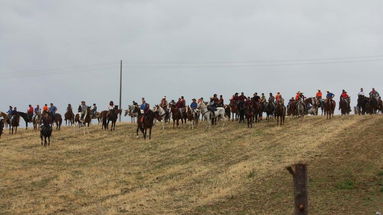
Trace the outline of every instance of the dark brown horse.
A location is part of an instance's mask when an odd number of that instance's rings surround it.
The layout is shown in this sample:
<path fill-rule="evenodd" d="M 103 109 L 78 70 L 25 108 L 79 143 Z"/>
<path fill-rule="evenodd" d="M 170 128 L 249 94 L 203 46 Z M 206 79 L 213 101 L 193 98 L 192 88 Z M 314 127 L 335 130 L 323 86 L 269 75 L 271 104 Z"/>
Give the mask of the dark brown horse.
<path fill-rule="evenodd" d="M 330 99 L 326 99 L 324 103 L 324 108 L 325 114 L 327 119 L 331 119 L 334 114 L 334 111 L 336 106 L 336 102 L 334 100 Z"/>
<path fill-rule="evenodd" d="M 0 122 L 0 139 L 1 137 L 3 132 L 4 124 L 4 119 L 1 119 Z"/>
<path fill-rule="evenodd" d="M 282 103 L 278 102 L 276 105 L 275 110 L 275 116 L 277 120 L 277 125 L 283 125 L 285 120 L 286 112 L 286 108 Z"/>
<path fill-rule="evenodd" d="M 147 135 L 150 140 L 151 138 L 151 133 L 153 125 L 153 124 L 155 117 L 158 121 L 160 118 L 160 117 L 157 111 L 155 112 L 151 111 L 153 110 L 148 110 L 144 115 L 139 112 L 138 113 L 137 128 L 136 132 L 137 138 L 139 137 L 138 134 L 139 129 L 142 133 L 145 140 L 146 139 Z M 148 131 L 149 129 L 149 133 Z"/>
<path fill-rule="evenodd" d="M 52 128 L 51 124 L 46 122 L 46 121 L 43 120 L 43 124 L 41 126 L 40 131 L 41 145 L 45 146 L 45 147 L 50 145 L 50 139 L 52 132 Z M 47 140 L 48 138 L 48 142 Z"/>
<path fill-rule="evenodd" d="M 348 115 L 351 111 L 349 107 L 349 104 L 347 100 L 343 98 L 340 98 L 339 105 L 339 107 L 341 111 L 341 115 Z"/>
<path fill-rule="evenodd" d="M 61 114 L 57 113 L 55 113 L 54 116 L 54 121 L 56 125 L 56 130 L 60 130 L 62 123 L 63 119 L 62 121 L 62 117 Z"/>
<path fill-rule="evenodd" d="M 198 125 L 199 117 L 200 116 L 199 111 L 198 109 L 192 109 L 189 107 L 187 107 L 187 113 L 186 111 L 188 121 L 191 122 L 191 127 L 193 130 L 194 126 Z"/>
<path fill-rule="evenodd" d="M 8 114 L 4 113 L 5 112 L 0 112 L 0 117 L 3 117 L 4 128 L 5 126 L 7 129 L 8 125 L 9 127 L 10 121 Z"/>
<path fill-rule="evenodd" d="M 10 120 L 10 133 L 14 134 L 15 133 L 16 135 L 17 131 L 17 127 L 19 126 L 20 116 L 18 113 L 14 113 L 16 114 L 13 114 Z"/>
<path fill-rule="evenodd" d="M 30 114 L 22 112 L 17 112 L 19 116 L 23 118 L 26 124 L 26 129 L 28 129 L 28 123 L 33 123 L 32 119 L 33 115 L 34 114 Z"/>
<path fill-rule="evenodd" d="M 114 109 L 110 110 L 108 114 L 108 117 L 107 128 L 110 121 L 111 123 L 111 131 L 115 130 L 116 124 L 116 122 L 118 118 L 118 114 L 121 114 L 121 110 L 117 109 Z"/>
<path fill-rule="evenodd" d="M 72 110 L 71 109 L 69 110 L 64 114 L 64 118 L 66 125 L 73 125 L 75 120 L 75 116 Z"/>
<path fill-rule="evenodd" d="M 245 114 L 247 122 L 247 124 L 248 128 L 252 128 L 253 123 L 254 119 L 253 104 L 251 103 L 245 103 Z"/>
<path fill-rule="evenodd" d="M 179 120 L 183 121 L 181 120 L 183 120 L 181 114 L 181 113 L 178 108 L 175 107 L 175 105 L 171 105 L 170 108 L 171 108 L 173 123 L 173 127 L 174 129 L 176 124 L 178 129 L 179 126 Z"/>
<path fill-rule="evenodd" d="M 263 112 L 262 108 L 262 104 L 260 102 L 256 101 L 253 102 L 254 119 L 255 120 L 254 122 L 256 123 L 260 121 L 261 120 L 262 112 Z"/>

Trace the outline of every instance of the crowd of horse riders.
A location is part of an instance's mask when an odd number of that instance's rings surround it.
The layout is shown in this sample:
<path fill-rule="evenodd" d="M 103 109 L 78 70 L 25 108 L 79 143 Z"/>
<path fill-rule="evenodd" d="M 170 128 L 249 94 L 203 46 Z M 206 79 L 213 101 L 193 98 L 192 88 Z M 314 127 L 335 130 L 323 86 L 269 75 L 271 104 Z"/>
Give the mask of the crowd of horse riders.
<path fill-rule="evenodd" d="M 285 115 L 298 116 L 303 116 L 307 114 L 318 115 L 318 109 L 322 108 L 322 114 L 326 114 L 330 119 L 333 114 L 336 104 L 334 100 L 335 94 L 329 91 L 324 95 L 319 89 L 313 97 L 306 97 L 302 92 L 298 91 L 295 96 L 290 99 L 286 107 L 281 93 L 277 92 L 275 96 L 270 92 L 267 99 L 264 93 L 254 93 L 252 97 L 247 96 L 243 93 L 235 93 L 231 98 L 229 104 L 225 104 L 223 96 L 215 94 L 206 102 L 202 97 L 198 99 L 193 98 L 190 104 L 187 104 L 185 99 L 182 95 L 177 101 L 171 100 L 169 103 L 165 95 L 161 100 L 159 104 L 151 108 L 143 97 L 140 105 L 134 101 L 125 114 L 138 117 L 137 122 L 150 127 L 156 119 L 158 121 L 168 122 L 173 118 L 173 127 L 179 120 L 186 123 L 186 120 L 196 121 L 200 118 L 210 121 L 212 124 L 221 118 L 226 118 L 234 120 L 239 118 L 239 122 L 244 122 L 246 118 L 250 124 L 261 120 L 265 112 L 268 119 L 274 117 L 282 120 L 277 122 L 283 124 Z M 29 105 L 26 113 L 18 111 L 16 107 L 10 106 L 6 113 L 1 112 L 0 117 L 0 127 L 1 133 L 5 122 L 11 126 L 13 122 L 17 128 L 20 115 L 25 121 L 27 127 L 29 122 L 37 125 L 46 127 L 56 122 L 58 129 L 61 125 L 62 120 L 61 115 L 57 113 L 57 107 L 51 102 L 49 107 L 46 103 L 43 107 Z M 89 106 L 83 100 L 78 107 L 77 114 L 73 114 L 73 110 L 70 104 L 67 107 L 65 115 L 65 121 L 69 120 L 70 124 L 77 122 L 80 125 L 89 124 L 92 119 L 103 120 L 103 128 L 107 129 L 110 120 L 112 123 L 112 130 L 117 119 L 117 115 L 122 113 L 111 100 L 106 111 L 97 112 L 97 105 Z M 379 94 L 373 87 L 367 96 L 362 87 L 358 94 L 358 103 L 354 110 L 356 114 L 363 114 L 367 113 L 372 114 L 378 111 L 383 111 L 383 103 Z M 346 91 L 342 89 L 339 102 L 339 109 L 343 115 L 351 113 L 350 97 Z M 146 124 L 145 119 L 152 122 Z"/>

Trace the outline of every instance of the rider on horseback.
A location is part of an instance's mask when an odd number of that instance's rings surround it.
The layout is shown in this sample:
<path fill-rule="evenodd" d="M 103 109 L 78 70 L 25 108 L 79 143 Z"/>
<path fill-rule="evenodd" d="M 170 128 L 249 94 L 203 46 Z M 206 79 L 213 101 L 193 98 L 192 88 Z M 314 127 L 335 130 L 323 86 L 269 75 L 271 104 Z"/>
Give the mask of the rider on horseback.
<path fill-rule="evenodd" d="M 244 92 L 241 92 L 241 94 L 238 98 L 238 101 L 244 102 L 246 99 L 246 95 L 245 97 Z"/>
<path fill-rule="evenodd" d="M 376 88 L 372 88 L 372 91 L 369 93 L 370 97 L 371 98 L 375 98 L 376 99 L 380 97 L 379 93 L 374 89 Z"/>
<path fill-rule="evenodd" d="M 41 110 L 39 105 L 36 105 L 36 108 L 34 110 L 34 114 L 37 115 L 41 114 Z"/>
<path fill-rule="evenodd" d="M 113 101 L 110 101 L 108 107 L 108 109 L 109 111 L 114 109 L 115 106 Z"/>
<path fill-rule="evenodd" d="M 350 98 L 346 91 L 344 90 L 342 90 L 342 93 L 340 97 L 341 100 L 344 99 L 342 100 L 346 101 L 349 112 L 351 110 L 350 105 Z M 339 111 L 341 109 L 341 105 L 340 104 L 341 102 L 339 102 Z"/>
<path fill-rule="evenodd" d="M 217 110 L 217 104 L 215 99 L 213 98 L 215 97 L 211 97 L 210 100 L 210 102 L 208 106 L 207 107 L 208 110 L 212 112 L 212 116 L 214 119 L 215 115 L 215 111 Z M 217 95 L 215 94 L 214 94 L 215 96 Z"/>
<path fill-rule="evenodd" d="M 278 103 L 282 102 L 283 99 L 281 93 L 279 92 L 278 91 L 275 97 L 276 103 Z"/>
<path fill-rule="evenodd" d="M 34 111 L 34 107 L 33 109 L 32 105 L 29 105 L 27 111 L 27 112 L 29 119 L 32 119 Z"/>
<path fill-rule="evenodd" d="M 164 96 L 161 100 L 160 107 L 164 108 L 163 109 L 167 108 L 168 103 L 166 99 L 166 96 Z"/>
<path fill-rule="evenodd" d="M 43 108 L 43 112 L 49 113 L 47 112 L 49 112 L 49 108 L 47 104 L 45 104 Z"/>
<path fill-rule="evenodd" d="M 97 106 L 94 102 L 93 107 L 91 111 L 92 113 L 93 118 L 94 116 L 95 118 L 97 111 Z"/>
<path fill-rule="evenodd" d="M 269 97 L 268 102 L 270 103 L 274 103 L 275 101 L 275 99 L 272 93 L 269 93 Z"/>
<path fill-rule="evenodd" d="M 87 106 L 85 101 L 81 101 L 81 103 L 79 107 L 78 111 L 80 115 L 80 119 L 83 120 L 86 114 L 87 110 Z"/>
<path fill-rule="evenodd" d="M 261 95 L 260 101 L 261 103 L 265 103 L 266 102 L 266 98 L 263 92 Z"/>
<path fill-rule="evenodd" d="M 49 111 L 52 117 L 53 120 L 55 118 L 56 110 L 57 112 L 57 107 L 52 104 L 54 103 L 50 103 L 50 106 Z"/>
<path fill-rule="evenodd" d="M 365 97 L 365 94 L 363 88 L 361 88 L 359 94 L 358 92 L 358 97 Z"/>
<path fill-rule="evenodd" d="M 9 111 L 8 109 L 7 114 L 9 115 L 9 119 L 11 116 L 13 111 L 13 107 L 11 106 L 9 106 Z"/>
<path fill-rule="evenodd" d="M 195 98 L 193 98 L 192 101 L 191 105 L 190 103 L 190 108 L 194 111 L 196 108 L 197 110 L 198 105 Z"/>
<path fill-rule="evenodd" d="M 333 99 L 335 95 L 329 91 L 327 91 L 326 99 L 328 100 L 332 100 Z"/>
<path fill-rule="evenodd" d="M 254 93 L 253 98 L 252 98 L 254 102 L 260 102 L 260 98 L 257 93 L 258 92 Z"/>
<path fill-rule="evenodd" d="M 316 98 L 320 101 L 321 100 L 323 95 L 322 94 L 321 90 L 318 89 L 317 93 L 316 94 Z"/>
<path fill-rule="evenodd" d="M 224 102 L 223 95 L 220 95 L 220 98 L 218 99 L 217 106 L 220 107 L 224 107 Z"/>

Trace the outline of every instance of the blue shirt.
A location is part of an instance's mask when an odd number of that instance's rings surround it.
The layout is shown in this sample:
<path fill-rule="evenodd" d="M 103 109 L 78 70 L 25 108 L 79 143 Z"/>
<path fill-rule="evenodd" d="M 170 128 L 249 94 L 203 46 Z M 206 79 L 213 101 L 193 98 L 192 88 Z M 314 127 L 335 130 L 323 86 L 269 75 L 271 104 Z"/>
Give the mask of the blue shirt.
<path fill-rule="evenodd" d="M 326 96 L 326 98 L 333 98 L 335 95 L 332 93 L 328 93 Z"/>
<path fill-rule="evenodd" d="M 196 102 L 192 102 L 190 105 L 190 106 L 192 109 L 196 109 L 197 107 L 197 103 Z"/>
<path fill-rule="evenodd" d="M 141 103 L 140 109 L 142 110 L 146 110 L 148 105 L 147 103 L 143 103 L 142 105 Z"/>
<path fill-rule="evenodd" d="M 53 106 L 49 108 L 50 112 L 55 113 L 57 110 L 58 109 L 54 106 Z"/>

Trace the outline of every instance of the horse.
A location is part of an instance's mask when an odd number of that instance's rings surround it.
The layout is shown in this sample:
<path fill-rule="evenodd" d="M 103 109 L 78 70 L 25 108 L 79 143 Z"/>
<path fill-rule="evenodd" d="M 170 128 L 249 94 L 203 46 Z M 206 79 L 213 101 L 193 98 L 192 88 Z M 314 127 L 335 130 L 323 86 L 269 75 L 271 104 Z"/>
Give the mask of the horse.
<path fill-rule="evenodd" d="M 376 114 L 378 109 L 379 109 L 378 104 L 379 106 L 379 98 L 374 96 L 370 96 L 369 102 L 370 104 L 370 106 L 372 110 L 372 114 Z"/>
<path fill-rule="evenodd" d="M 5 128 L 9 127 L 10 121 L 8 114 L 4 113 L 5 112 L 0 112 L 0 117 L 4 118 L 3 119 L 4 127 L 7 127 Z"/>
<path fill-rule="evenodd" d="M 346 99 L 342 98 L 340 98 L 339 105 L 339 107 L 341 111 L 341 115 L 348 115 L 351 111 L 349 107 L 349 103 Z"/>
<path fill-rule="evenodd" d="M 166 110 L 162 107 L 158 105 L 155 106 L 155 111 L 157 111 L 159 115 L 158 121 L 162 122 L 162 129 L 165 129 L 165 123 L 169 122 L 170 115 L 169 111 Z M 138 110 L 139 112 L 139 109 Z"/>
<path fill-rule="evenodd" d="M 304 117 L 306 109 L 306 105 L 304 101 L 300 100 L 298 102 L 297 100 L 296 107 L 296 112 L 298 117 Z"/>
<path fill-rule="evenodd" d="M 187 118 L 189 122 L 190 120 L 191 124 L 191 129 L 194 129 L 194 126 L 198 125 L 199 115 L 199 110 L 197 109 L 193 109 L 189 107 L 187 107 L 186 112 Z"/>
<path fill-rule="evenodd" d="M 324 103 L 324 109 L 326 116 L 327 119 L 331 119 L 334 114 L 334 111 L 336 106 L 336 102 L 334 100 L 330 99 L 326 99 Z"/>
<path fill-rule="evenodd" d="M 275 110 L 275 116 L 277 120 L 277 125 L 283 125 L 285 120 L 286 112 L 286 108 L 283 103 L 278 102 L 276 105 Z"/>
<path fill-rule="evenodd" d="M 250 101 L 250 103 L 245 103 L 245 117 L 246 115 L 247 124 L 248 128 L 252 128 L 253 123 L 254 119 L 253 105 Z"/>
<path fill-rule="evenodd" d="M 64 115 L 65 124 L 68 125 L 68 124 L 73 125 L 75 121 L 75 116 L 72 110 L 70 108 Z"/>
<path fill-rule="evenodd" d="M 262 108 L 262 104 L 260 102 L 256 101 L 254 101 L 253 104 L 254 117 L 253 117 L 256 123 L 260 121 L 261 120 L 262 112 L 263 111 Z"/>
<path fill-rule="evenodd" d="M 79 126 L 79 127 L 84 126 L 89 127 L 92 119 L 91 114 L 91 108 L 89 107 L 87 107 L 85 113 L 83 114 L 85 115 L 80 118 L 80 114 L 78 112 L 75 117 L 75 122 L 77 122 Z"/>
<path fill-rule="evenodd" d="M 267 121 L 268 120 L 271 118 L 269 117 L 274 115 L 275 107 L 275 106 L 273 102 L 267 102 L 266 104 L 265 111 L 267 116 L 266 117 Z"/>
<path fill-rule="evenodd" d="M 34 114 L 30 114 L 22 112 L 17 112 L 19 116 L 21 116 L 24 120 L 26 124 L 26 129 L 28 129 L 28 123 L 33 123 L 32 119 L 33 115 Z"/>
<path fill-rule="evenodd" d="M 55 113 L 54 116 L 54 122 L 56 125 L 56 130 L 60 130 L 62 123 L 62 118 L 61 114 L 57 113 Z"/>
<path fill-rule="evenodd" d="M 145 114 L 141 114 L 141 112 L 138 112 L 137 128 L 136 133 L 137 138 L 139 137 L 138 133 L 139 129 L 142 133 L 145 140 L 148 135 L 149 141 L 151 138 L 151 133 L 154 122 L 154 118 L 159 119 L 159 115 L 157 111 L 153 112 L 153 111 L 149 109 Z M 149 133 L 148 131 L 149 129 Z"/>
<path fill-rule="evenodd" d="M 43 145 L 45 147 L 50 145 L 50 139 L 52 132 L 52 127 L 50 123 L 47 123 L 43 121 L 43 124 L 41 125 L 40 132 L 41 145 Z M 48 138 L 48 142 L 47 140 Z"/>
<path fill-rule="evenodd" d="M 134 123 L 135 122 L 138 115 L 139 110 L 140 112 L 138 105 L 128 105 L 128 109 L 126 110 L 125 111 L 124 117 L 125 116 L 129 115 L 131 118 L 131 123 Z"/>
<path fill-rule="evenodd" d="M 367 107 L 369 102 L 369 98 L 363 95 L 358 95 L 357 106 L 357 113 L 360 115 L 362 115 L 366 114 L 367 110 Z"/>
<path fill-rule="evenodd" d="M 203 102 L 198 105 L 197 109 L 199 109 L 199 110 L 202 115 L 202 117 L 208 121 L 209 121 L 209 125 L 214 125 L 216 124 L 218 119 L 225 119 L 225 109 L 222 107 L 217 107 L 215 111 L 213 111 L 209 110 L 207 104 L 206 104 Z"/>
<path fill-rule="evenodd" d="M 309 97 L 311 98 L 306 98 L 304 101 L 304 102 L 307 108 L 308 104 L 311 104 L 312 106 L 312 107 L 307 109 L 307 114 L 318 115 L 318 108 L 320 105 L 320 101 L 315 97 Z"/>
<path fill-rule="evenodd" d="M 39 127 L 41 123 L 41 119 L 42 115 L 41 113 L 36 113 L 32 120 L 33 126 L 35 131 L 36 130 L 39 128 Z"/>
<path fill-rule="evenodd" d="M 0 139 L 1 137 L 3 132 L 4 124 L 4 119 L 0 119 Z"/>
<path fill-rule="evenodd" d="M 118 114 L 122 113 L 121 112 L 121 110 L 113 108 L 114 109 L 109 110 L 108 116 L 108 120 L 107 125 L 108 125 L 110 121 L 111 123 L 111 131 L 115 130 L 116 124 L 116 122 L 118 118 Z"/>
<path fill-rule="evenodd" d="M 181 120 L 183 124 L 183 120 L 180 110 L 173 104 L 171 105 L 170 106 L 172 115 L 173 123 L 173 127 L 174 129 L 176 124 L 177 128 L 179 127 L 179 120 Z"/>
<path fill-rule="evenodd" d="M 231 117 L 232 121 L 237 120 L 239 115 L 238 110 L 238 105 L 236 101 L 234 100 L 230 100 L 230 104 L 229 104 L 231 115 L 232 116 L 228 118 L 230 119 Z"/>
<path fill-rule="evenodd" d="M 16 114 L 13 114 L 10 120 L 10 133 L 14 134 L 15 133 L 16 135 L 17 131 L 17 127 L 19 126 L 20 116 L 18 113 L 14 113 Z"/>
<path fill-rule="evenodd" d="M 237 111 L 239 116 L 239 123 L 244 122 L 245 120 L 245 103 L 244 101 L 240 101 L 239 100 L 238 104 L 237 108 L 238 107 Z"/>
<path fill-rule="evenodd" d="M 229 121 L 231 118 L 231 110 L 230 105 L 224 105 L 225 111 L 225 115 L 228 119 Z"/>

